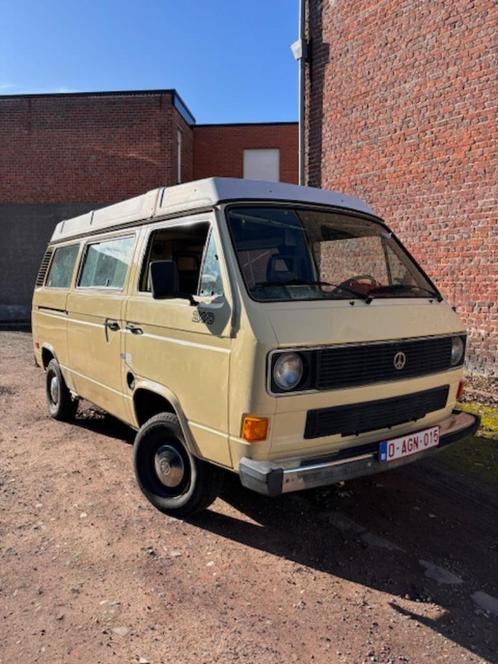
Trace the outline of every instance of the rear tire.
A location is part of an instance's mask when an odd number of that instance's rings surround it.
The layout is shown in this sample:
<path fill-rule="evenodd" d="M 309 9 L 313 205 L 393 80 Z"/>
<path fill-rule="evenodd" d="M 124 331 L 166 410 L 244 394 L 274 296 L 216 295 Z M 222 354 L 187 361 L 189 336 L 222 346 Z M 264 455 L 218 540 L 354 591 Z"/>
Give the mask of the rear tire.
<path fill-rule="evenodd" d="M 194 457 L 187 449 L 178 419 L 175 415 L 168 413 L 160 413 L 150 419 L 141 427 L 136 436 L 134 446 L 134 470 L 139 487 L 148 500 L 161 512 L 180 518 L 190 516 L 207 508 L 219 495 L 223 479 L 223 471 L 219 468 Z"/>
<path fill-rule="evenodd" d="M 78 399 L 73 398 L 65 382 L 57 360 L 53 359 L 49 363 L 46 370 L 46 394 L 49 413 L 54 419 L 62 421 L 70 421 L 74 419 L 78 406 Z"/>

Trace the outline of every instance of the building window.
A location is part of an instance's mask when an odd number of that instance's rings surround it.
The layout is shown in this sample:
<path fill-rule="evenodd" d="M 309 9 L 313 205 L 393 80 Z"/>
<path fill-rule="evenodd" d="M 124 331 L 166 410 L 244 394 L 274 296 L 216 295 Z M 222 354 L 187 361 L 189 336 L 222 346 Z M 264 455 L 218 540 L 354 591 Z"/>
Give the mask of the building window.
<path fill-rule="evenodd" d="M 177 129 L 177 183 L 182 183 L 182 133 L 180 129 Z"/>
<path fill-rule="evenodd" d="M 272 181 L 277 182 L 280 180 L 280 149 L 245 149 L 243 156 L 243 177 L 247 179 Z"/>

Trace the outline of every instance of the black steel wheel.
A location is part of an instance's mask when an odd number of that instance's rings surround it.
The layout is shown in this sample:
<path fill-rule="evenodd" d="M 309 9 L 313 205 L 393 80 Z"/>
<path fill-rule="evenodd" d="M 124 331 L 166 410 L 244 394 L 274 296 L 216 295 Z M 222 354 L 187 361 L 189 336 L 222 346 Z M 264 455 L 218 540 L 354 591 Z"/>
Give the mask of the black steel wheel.
<path fill-rule="evenodd" d="M 49 363 L 46 370 L 46 395 L 49 413 L 55 419 L 65 421 L 70 421 L 74 419 L 78 406 L 78 399 L 73 398 L 65 382 L 57 360 L 53 359 Z"/>
<path fill-rule="evenodd" d="M 156 508 L 165 513 L 181 518 L 197 513 L 207 508 L 217 497 L 221 488 L 223 472 L 220 468 L 194 457 L 187 448 L 178 419 L 173 413 L 160 413 L 146 422 L 137 433 L 134 445 L 134 468 L 137 481 L 143 493 Z"/>

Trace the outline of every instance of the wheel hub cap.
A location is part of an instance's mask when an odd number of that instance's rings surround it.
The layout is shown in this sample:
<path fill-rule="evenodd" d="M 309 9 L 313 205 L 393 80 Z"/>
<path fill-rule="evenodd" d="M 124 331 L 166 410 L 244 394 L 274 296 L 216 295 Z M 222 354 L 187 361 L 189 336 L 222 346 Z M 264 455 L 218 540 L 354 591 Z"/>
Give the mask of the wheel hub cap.
<path fill-rule="evenodd" d="M 183 479 L 185 470 L 183 460 L 181 456 L 175 448 L 169 445 L 163 445 L 156 452 L 154 460 L 155 470 L 158 478 L 166 487 L 173 488 L 178 486 Z"/>
<path fill-rule="evenodd" d="M 50 381 L 50 396 L 53 403 L 56 404 L 58 403 L 59 395 L 59 382 L 57 376 L 53 375 Z"/>

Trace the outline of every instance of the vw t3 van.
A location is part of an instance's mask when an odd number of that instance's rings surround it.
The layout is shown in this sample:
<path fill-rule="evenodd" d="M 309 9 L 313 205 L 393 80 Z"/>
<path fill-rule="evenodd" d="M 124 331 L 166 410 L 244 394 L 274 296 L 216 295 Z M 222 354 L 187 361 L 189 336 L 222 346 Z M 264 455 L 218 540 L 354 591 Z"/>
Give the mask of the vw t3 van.
<path fill-rule="evenodd" d="M 479 418 L 454 409 L 461 389 L 466 335 L 458 316 L 384 222 L 364 202 L 338 193 L 284 184 L 214 178 L 151 191 L 143 195 L 57 224 L 37 277 L 32 307 L 34 351 L 38 363 L 45 371 L 49 414 L 60 421 L 75 418 L 79 399 L 85 398 L 137 430 L 134 448 L 134 465 L 138 485 L 153 505 L 167 513 L 182 517 L 206 508 L 218 495 L 225 470 L 238 473 L 243 486 L 269 496 L 329 484 L 390 469 L 423 458 L 476 431 Z"/>

